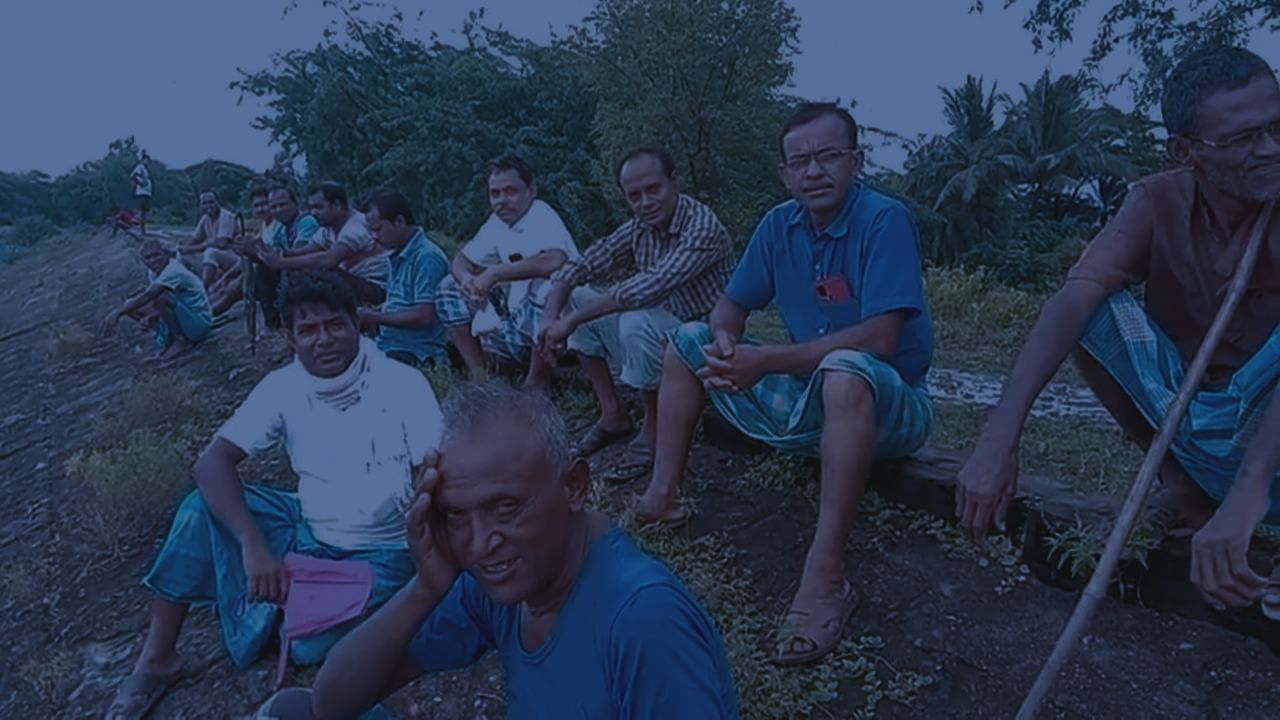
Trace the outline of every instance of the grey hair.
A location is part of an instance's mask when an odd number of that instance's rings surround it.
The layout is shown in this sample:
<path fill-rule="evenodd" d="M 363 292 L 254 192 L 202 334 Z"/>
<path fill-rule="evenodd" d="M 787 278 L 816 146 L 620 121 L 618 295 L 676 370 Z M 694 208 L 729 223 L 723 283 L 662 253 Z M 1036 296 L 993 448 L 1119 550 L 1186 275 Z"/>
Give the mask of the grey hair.
<path fill-rule="evenodd" d="M 496 381 L 466 383 L 452 393 L 443 404 L 444 430 L 441 447 L 460 437 L 482 428 L 498 418 L 508 418 L 535 433 L 549 464 L 558 475 L 568 471 L 572 461 L 567 427 L 559 411 L 544 392 L 513 387 L 508 384 Z M 494 452 L 501 452 L 502 447 L 495 447 Z"/>
<path fill-rule="evenodd" d="M 1177 64 L 1167 80 L 1161 99 L 1161 111 L 1164 125 L 1169 134 L 1196 137 L 1199 133 L 1198 114 L 1203 102 L 1215 93 L 1243 88 L 1259 77 L 1275 78 L 1274 70 L 1261 57 L 1243 48 L 1216 46 L 1197 50 Z"/>

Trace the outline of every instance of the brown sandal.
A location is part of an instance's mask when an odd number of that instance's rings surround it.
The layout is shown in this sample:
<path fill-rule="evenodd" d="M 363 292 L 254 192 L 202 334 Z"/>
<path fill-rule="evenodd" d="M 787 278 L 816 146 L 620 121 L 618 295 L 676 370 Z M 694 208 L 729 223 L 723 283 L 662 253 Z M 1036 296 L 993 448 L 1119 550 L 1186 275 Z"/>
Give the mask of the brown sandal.
<path fill-rule="evenodd" d="M 782 666 L 792 666 L 812 662 L 828 654 L 837 647 L 848 620 L 856 609 L 860 600 L 859 595 L 850 582 L 845 580 L 843 597 L 819 599 L 813 602 L 811 610 L 789 609 L 779 627 L 773 663 Z M 814 620 L 818 618 L 823 618 L 815 630 Z"/>

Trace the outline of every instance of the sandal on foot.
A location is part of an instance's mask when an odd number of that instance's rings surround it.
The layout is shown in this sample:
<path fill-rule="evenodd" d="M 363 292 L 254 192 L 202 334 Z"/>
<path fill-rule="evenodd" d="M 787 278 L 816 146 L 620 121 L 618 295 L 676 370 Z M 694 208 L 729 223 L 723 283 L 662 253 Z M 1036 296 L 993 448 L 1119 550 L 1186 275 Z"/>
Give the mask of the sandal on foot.
<path fill-rule="evenodd" d="M 605 482 L 611 484 L 624 484 L 642 477 L 651 471 L 654 458 L 654 449 L 650 446 L 637 446 L 632 443 L 627 449 L 622 459 L 616 464 L 601 473 L 601 479 Z"/>
<path fill-rule="evenodd" d="M 147 673 L 135 673 L 123 679 L 105 715 L 106 720 L 137 720 L 146 716 L 171 688 L 187 676 L 187 668 L 185 664 L 171 675 L 158 675 Z"/>
<path fill-rule="evenodd" d="M 782 666 L 800 665 L 814 661 L 826 655 L 836 648 L 849 618 L 857 608 L 860 598 L 852 584 L 846 579 L 842 596 L 838 598 L 824 598 L 813 601 L 809 610 L 796 609 L 794 605 L 788 611 L 779 628 L 773 663 Z"/>
<path fill-rule="evenodd" d="M 615 443 L 629 436 L 635 432 L 634 428 L 630 427 L 620 431 L 608 430 L 597 424 L 573 447 L 573 455 L 580 457 L 587 457 L 610 445 Z"/>

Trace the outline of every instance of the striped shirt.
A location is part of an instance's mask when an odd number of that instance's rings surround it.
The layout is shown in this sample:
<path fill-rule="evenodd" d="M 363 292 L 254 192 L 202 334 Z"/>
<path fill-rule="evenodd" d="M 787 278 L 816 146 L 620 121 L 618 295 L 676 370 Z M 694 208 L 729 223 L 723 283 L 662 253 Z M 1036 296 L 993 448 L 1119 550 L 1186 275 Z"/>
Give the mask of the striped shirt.
<path fill-rule="evenodd" d="M 667 233 L 645 227 L 633 218 L 608 236 L 593 243 L 580 258 L 568 261 L 551 279 L 575 287 L 626 273 L 624 278 L 606 291 L 626 309 L 661 307 L 685 322 L 705 317 L 716 303 L 733 269 L 732 247 L 729 233 L 708 206 L 681 194 Z"/>

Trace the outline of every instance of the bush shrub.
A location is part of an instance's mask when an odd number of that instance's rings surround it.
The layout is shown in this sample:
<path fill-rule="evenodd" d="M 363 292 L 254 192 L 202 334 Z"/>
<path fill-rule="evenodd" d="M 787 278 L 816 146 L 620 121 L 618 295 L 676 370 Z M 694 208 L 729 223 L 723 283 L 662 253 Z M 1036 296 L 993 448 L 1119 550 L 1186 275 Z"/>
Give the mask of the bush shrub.
<path fill-rule="evenodd" d="M 57 228 L 49 218 L 41 215 L 20 217 L 14 224 L 11 234 L 12 242 L 25 247 L 31 247 L 51 236 L 56 232 Z"/>

